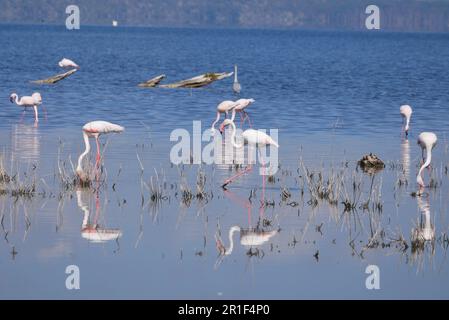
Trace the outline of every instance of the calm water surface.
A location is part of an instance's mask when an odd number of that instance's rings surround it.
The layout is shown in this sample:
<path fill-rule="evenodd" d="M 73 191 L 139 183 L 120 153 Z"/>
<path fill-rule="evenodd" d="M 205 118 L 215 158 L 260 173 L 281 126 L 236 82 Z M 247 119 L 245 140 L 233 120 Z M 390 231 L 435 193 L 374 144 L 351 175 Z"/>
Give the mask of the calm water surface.
<path fill-rule="evenodd" d="M 84 27 L 77 32 L 58 27 L 0 26 L 0 139 L 3 168 L 23 184 L 36 183 L 36 191 L 32 197 L 11 195 L 12 185 L 2 182 L 0 200 L 0 298 L 274 298 L 449 298 L 448 231 L 448 149 L 447 134 L 449 95 L 449 35 L 428 34 L 342 33 L 282 31 L 103 28 Z M 232 93 L 232 79 L 223 80 L 198 90 L 141 89 L 136 84 L 163 73 L 168 83 L 206 72 L 230 71 L 238 63 L 242 97 L 257 99 L 248 111 L 255 128 L 279 128 L 279 160 L 281 167 L 266 189 L 267 206 L 260 208 L 262 178 L 255 170 L 230 186 L 226 192 L 220 187 L 223 180 L 234 172 L 228 166 L 208 165 L 172 166 L 169 159 L 171 130 L 182 127 L 192 133 L 192 120 L 202 121 L 203 130 L 214 120 L 216 104 L 225 99 L 237 99 Z M 84 147 L 81 132 L 82 124 L 99 118 L 126 126 L 126 133 L 101 139 L 105 143 L 103 183 L 99 188 L 62 188 L 57 169 L 64 165 L 68 173 Z M 433 130 L 439 139 L 433 158 L 432 176 L 437 185 L 421 197 L 412 197 L 421 151 L 415 142 L 419 131 Z M 326 177 L 341 172 L 345 182 L 339 187 L 334 205 L 325 200 L 314 202 L 307 186 L 305 167 L 317 178 L 320 171 Z M 43 98 L 42 119 L 36 128 L 30 111 L 21 119 L 22 110 L 7 100 L 13 90 L 21 95 L 39 91 Z M 45 78 L 59 72 L 57 62 L 63 57 L 71 58 L 81 66 L 79 72 L 53 86 L 37 86 L 28 81 Z M 222 256 L 216 248 L 216 237 L 229 247 L 228 231 L 234 226 L 266 233 L 263 243 L 246 246 L 247 232 L 234 232 L 232 253 Z M 374 152 L 388 164 L 384 170 L 372 176 L 356 169 L 357 160 L 365 153 Z M 407 103 L 414 108 L 409 143 L 402 141 L 399 105 Z M 413 230 L 425 225 L 426 214 L 435 230 L 435 240 L 412 246 Z M 206 175 L 205 199 L 182 200 L 182 191 L 189 187 L 195 195 L 198 173 Z M 81 290 L 67 290 L 65 268 L 74 263 L 81 271 Z M 365 269 L 369 264 L 380 267 L 380 290 L 367 290 Z M 108 232 L 113 240 L 92 241 L 85 225 Z M 162 190 L 163 199 L 151 201 L 151 181 Z M 354 197 L 355 207 L 345 212 L 344 199 Z M 291 197 L 281 197 L 285 188 Z"/>

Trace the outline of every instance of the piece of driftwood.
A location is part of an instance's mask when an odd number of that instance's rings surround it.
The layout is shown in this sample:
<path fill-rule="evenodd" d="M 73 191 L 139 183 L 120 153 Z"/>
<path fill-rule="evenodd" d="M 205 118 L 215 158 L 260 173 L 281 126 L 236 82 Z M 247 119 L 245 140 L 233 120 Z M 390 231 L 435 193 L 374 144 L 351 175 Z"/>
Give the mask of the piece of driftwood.
<path fill-rule="evenodd" d="M 370 153 L 371 154 L 366 155 L 360 160 L 359 160 L 358 164 L 362 170 L 366 173 L 372 174 L 384 169 L 385 165 L 383 161 L 374 154 Z"/>
<path fill-rule="evenodd" d="M 192 78 L 169 84 L 159 85 L 159 87 L 164 88 L 197 88 L 202 87 L 208 85 L 213 82 L 219 80 L 232 76 L 233 72 L 228 73 L 208 73 L 197 76 Z"/>
<path fill-rule="evenodd" d="M 77 69 L 72 69 L 62 74 L 59 74 L 46 79 L 41 80 L 31 81 L 32 83 L 41 84 L 53 84 L 68 77 L 77 71 Z"/>
<path fill-rule="evenodd" d="M 165 74 L 162 74 L 147 81 L 142 83 L 138 84 L 139 87 L 153 87 L 157 86 L 160 82 L 162 80 L 166 77 Z"/>

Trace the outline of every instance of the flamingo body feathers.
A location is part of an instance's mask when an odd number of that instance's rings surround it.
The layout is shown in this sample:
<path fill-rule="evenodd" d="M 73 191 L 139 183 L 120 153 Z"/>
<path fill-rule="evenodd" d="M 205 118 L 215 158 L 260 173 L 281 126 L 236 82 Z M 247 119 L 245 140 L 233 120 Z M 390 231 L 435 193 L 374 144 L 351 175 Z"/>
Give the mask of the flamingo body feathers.
<path fill-rule="evenodd" d="M 58 64 L 61 68 L 75 68 L 79 69 L 80 67 L 73 61 L 69 59 L 65 58 L 61 59 Z"/>
<path fill-rule="evenodd" d="M 120 133 L 124 131 L 124 127 L 105 121 L 98 120 L 100 121 L 94 121 L 87 123 L 83 126 L 83 131 L 94 134 L 99 134 L 116 133 Z"/>

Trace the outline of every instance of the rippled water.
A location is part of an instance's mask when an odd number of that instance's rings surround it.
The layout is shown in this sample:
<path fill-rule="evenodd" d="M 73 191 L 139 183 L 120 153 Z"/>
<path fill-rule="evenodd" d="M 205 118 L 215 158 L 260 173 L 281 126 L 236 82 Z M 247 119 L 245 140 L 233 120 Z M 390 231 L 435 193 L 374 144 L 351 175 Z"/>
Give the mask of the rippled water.
<path fill-rule="evenodd" d="M 0 250 L 0 298 L 400 298 L 448 298 L 449 271 L 446 257 L 448 240 L 447 133 L 449 35 L 435 34 L 348 33 L 251 30 L 160 29 L 83 27 L 78 31 L 68 31 L 61 27 L 4 26 L 0 27 L 1 48 L 0 55 L 0 137 L 3 167 L 25 185 L 35 182 L 37 191 L 30 197 L 3 192 L 0 196 L 1 233 Z M 230 78 L 201 89 L 141 89 L 137 84 L 162 73 L 166 75 L 165 83 L 207 72 L 231 71 L 238 64 L 243 97 L 257 99 L 248 111 L 255 128 L 278 128 L 280 170 L 266 188 L 267 207 L 260 208 L 262 180 L 256 170 L 232 184 L 226 192 L 220 187 L 224 179 L 233 173 L 228 166 L 208 165 L 170 165 L 171 131 L 180 127 L 192 132 L 193 120 L 201 121 L 203 130 L 214 120 L 216 105 L 222 100 L 235 99 Z M 99 118 L 126 126 L 126 133 L 105 138 L 103 185 L 90 188 L 62 188 L 57 169 L 64 165 L 68 173 L 84 147 L 81 132 L 82 124 Z M 433 130 L 440 138 L 434 152 L 432 175 L 437 185 L 420 198 L 410 195 L 416 190 L 415 177 L 422 152 L 415 143 L 419 131 Z M 345 181 L 333 206 L 324 199 L 315 204 L 307 186 L 305 166 L 316 180 L 320 171 L 327 177 L 342 171 Z M 7 100 L 13 90 L 24 96 L 38 90 L 42 95 L 41 121 L 35 127 L 30 110 L 21 118 L 22 110 Z M 63 57 L 71 58 L 82 67 L 77 73 L 55 85 L 34 85 L 28 81 L 46 78 L 60 71 L 56 63 Z M 365 153 L 376 152 L 388 165 L 374 176 L 356 170 L 357 160 Z M 413 230 L 424 223 L 427 215 L 435 229 L 435 240 L 424 243 L 424 247 L 412 246 Z M 406 103 L 414 108 L 410 141 L 402 141 L 399 105 Z M 182 201 L 182 191 L 189 187 L 195 195 L 198 172 L 206 174 L 206 198 Z M 79 266 L 81 290 L 67 290 L 65 268 L 73 264 Z M 366 290 L 366 266 L 379 266 L 381 290 Z M 234 225 L 244 231 L 234 233 L 234 247 L 230 255 L 220 255 L 215 243 L 218 237 L 228 247 L 228 233 Z M 248 229 L 264 235 L 264 242 L 248 246 Z M 163 198 L 154 203 L 148 189 L 159 183 Z M 122 235 L 118 240 L 95 241 L 92 230 L 109 236 Z M 345 211 L 344 200 L 355 196 L 355 208 Z M 292 196 L 282 199 L 282 189 L 287 189 Z M 1 190 L 11 190 L 11 185 L 3 184 Z M 354 182 L 362 191 L 354 191 Z"/>

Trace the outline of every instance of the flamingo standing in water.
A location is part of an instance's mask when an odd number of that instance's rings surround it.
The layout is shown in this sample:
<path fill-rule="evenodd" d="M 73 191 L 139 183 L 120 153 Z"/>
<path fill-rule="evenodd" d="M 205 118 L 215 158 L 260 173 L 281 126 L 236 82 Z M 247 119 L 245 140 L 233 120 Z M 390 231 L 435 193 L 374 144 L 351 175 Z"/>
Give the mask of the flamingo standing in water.
<path fill-rule="evenodd" d="M 26 109 L 28 107 L 33 107 L 35 116 L 35 122 L 38 122 L 38 110 L 37 106 L 42 104 L 42 98 L 40 94 L 41 93 L 36 92 L 29 96 L 23 96 L 19 99 L 18 95 L 15 93 L 10 94 L 10 99 L 11 103 L 15 103 L 19 106 L 23 106 L 25 108 L 24 113 Z"/>
<path fill-rule="evenodd" d="M 400 113 L 403 118 L 405 122 L 404 129 L 406 137 L 408 136 L 408 135 L 410 120 L 412 113 L 412 108 L 408 105 L 402 105 L 400 108 Z"/>
<path fill-rule="evenodd" d="M 235 105 L 231 108 L 232 112 L 231 121 L 234 121 L 236 113 L 237 112 L 239 112 L 241 116 L 242 126 L 243 126 L 244 121 L 247 117 L 249 122 L 250 128 L 251 126 L 251 122 L 247 113 L 245 109 L 253 103 L 256 101 L 252 98 L 248 99 L 239 99 L 235 101 Z M 220 132 L 222 133 L 224 129 L 224 127 L 223 122 L 220 128 Z M 243 118 L 242 114 L 243 112 L 244 116 Z"/>
<path fill-rule="evenodd" d="M 65 58 L 64 58 L 57 64 L 62 68 L 74 68 L 79 69 L 80 67 L 73 61 L 69 59 Z"/>
<path fill-rule="evenodd" d="M 225 113 L 225 117 L 227 116 L 229 111 L 237 105 L 236 102 L 229 100 L 224 100 L 226 101 L 222 101 L 217 107 L 217 112 L 215 121 L 212 124 L 211 128 L 211 132 L 214 133 L 215 131 L 215 125 L 220 119 L 222 113 Z"/>
<path fill-rule="evenodd" d="M 86 180 L 87 176 L 82 168 L 82 161 L 84 157 L 88 154 L 90 150 L 90 146 L 89 137 L 94 137 L 96 141 L 97 148 L 96 161 L 96 166 L 98 167 L 100 159 L 101 159 L 100 152 L 99 136 L 102 134 L 115 133 L 120 133 L 124 131 L 124 127 L 105 121 L 93 121 L 85 124 L 82 129 L 83 131 L 83 136 L 85 144 L 85 151 L 79 156 L 77 165 L 76 172 L 81 180 Z"/>
<path fill-rule="evenodd" d="M 241 86 L 239 82 L 238 83 L 238 78 L 237 71 L 238 73 L 237 66 L 236 64 L 234 67 L 234 78 L 233 89 L 234 93 L 239 94 L 241 90 Z"/>
<path fill-rule="evenodd" d="M 432 154 L 432 150 L 435 146 L 437 142 L 437 137 L 435 133 L 431 132 L 423 132 L 418 136 L 418 140 L 417 142 L 420 146 L 422 150 L 422 152 L 426 151 L 426 154 L 425 161 L 420 168 L 417 177 L 417 182 L 421 189 L 425 187 L 422 177 L 422 171 L 430 165 L 431 161 Z M 424 153 L 423 155 L 423 162 L 424 160 Z"/>
<path fill-rule="evenodd" d="M 244 143 L 238 145 L 235 141 L 236 131 L 236 127 L 234 123 L 231 119 L 225 119 L 220 127 L 231 125 L 232 129 L 232 133 L 231 138 L 233 146 L 237 148 L 241 148 L 244 144 L 248 144 L 253 146 L 262 147 L 269 145 L 273 145 L 279 149 L 279 144 L 275 141 L 268 135 L 262 131 L 257 130 L 253 129 L 248 129 L 243 132 L 242 135 Z M 244 170 L 228 179 L 224 181 L 223 187 L 224 187 L 240 176 L 244 174 L 252 169 L 251 165 L 250 165 Z M 263 176 L 263 191 L 265 186 L 265 173 Z M 261 164 L 264 165 L 264 163 Z"/>

